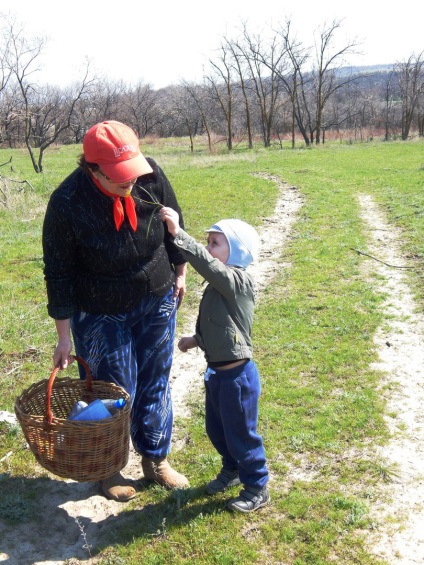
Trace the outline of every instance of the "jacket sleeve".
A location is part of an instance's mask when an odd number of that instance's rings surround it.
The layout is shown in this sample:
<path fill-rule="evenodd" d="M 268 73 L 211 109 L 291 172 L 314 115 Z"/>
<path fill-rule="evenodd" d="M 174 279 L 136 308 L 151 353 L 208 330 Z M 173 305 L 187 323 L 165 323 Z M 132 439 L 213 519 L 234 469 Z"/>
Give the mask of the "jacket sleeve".
<path fill-rule="evenodd" d="M 75 276 L 75 236 L 67 215 L 69 208 L 69 203 L 60 201 L 57 194 L 53 193 L 48 204 L 44 220 L 42 238 L 44 265 L 44 275 L 46 283 L 48 302 L 47 307 L 49 316 L 56 319 L 66 319 L 72 316 L 75 310 L 73 281 Z"/>
<path fill-rule="evenodd" d="M 228 267 L 209 253 L 203 245 L 199 243 L 182 229 L 180 229 L 177 235 L 173 240 L 174 245 L 177 247 L 185 258 L 200 275 L 219 292 L 229 300 L 235 296 L 236 292 L 243 292 L 243 288 L 248 284 L 248 280 L 243 269 Z"/>

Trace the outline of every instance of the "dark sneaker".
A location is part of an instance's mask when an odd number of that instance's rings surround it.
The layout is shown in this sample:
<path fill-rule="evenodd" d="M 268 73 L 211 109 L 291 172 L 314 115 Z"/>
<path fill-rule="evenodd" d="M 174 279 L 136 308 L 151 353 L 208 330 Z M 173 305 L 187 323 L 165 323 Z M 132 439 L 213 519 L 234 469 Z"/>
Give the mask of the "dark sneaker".
<path fill-rule="evenodd" d="M 222 468 L 216 478 L 210 482 L 205 486 L 206 493 L 211 495 L 217 493 L 222 492 L 231 487 L 240 484 L 240 482 L 238 470 L 231 470 Z"/>
<path fill-rule="evenodd" d="M 266 487 L 266 486 L 259 489 L 251 487 L 245 487 L 240 493 L 239 497 L 231 500 L 227 503 L 227 508 L 233 511 L 247 513 L 256 510 L 265 505 L 270 501 L 270 496 Z"/>

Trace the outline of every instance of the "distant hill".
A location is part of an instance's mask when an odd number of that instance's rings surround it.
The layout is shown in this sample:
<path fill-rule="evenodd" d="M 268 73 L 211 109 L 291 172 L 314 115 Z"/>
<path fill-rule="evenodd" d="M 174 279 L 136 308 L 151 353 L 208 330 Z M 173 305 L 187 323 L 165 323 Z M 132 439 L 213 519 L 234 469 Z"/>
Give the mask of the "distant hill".
<path fill-rule="evenodd" d="M 381 65 L 359 66 L 350 66 L 342 67 L 337 70 L 337 74 L 340 76 L 357 75 L 365 75 L 381 73 L 385 73 L 389 72 L 393 70 L 394 64 L 379 64 Z"/>

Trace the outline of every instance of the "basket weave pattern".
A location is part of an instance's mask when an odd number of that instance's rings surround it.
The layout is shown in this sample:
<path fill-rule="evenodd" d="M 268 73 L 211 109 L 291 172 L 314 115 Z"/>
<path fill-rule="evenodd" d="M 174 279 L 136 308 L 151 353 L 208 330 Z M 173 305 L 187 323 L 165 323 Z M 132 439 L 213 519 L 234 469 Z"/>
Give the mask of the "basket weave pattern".
<path fill-rule="evenodd" d="M 130 398 L 127 392 L 115 384 L 99 380 L 93 380 L 84 361 L 77 358 L 86 368 L 87 380 L 73 379 L 68 377 L 55 379 L 58 369 L 55 369 L 50 377 L 32 385 L 17 398 L 15 404 L 15 413 L 31 450 L 40 465 L 56 475 L 81 482 L 98 481 L 109 477 L 120 471 L 128 463 L 130 434 Z M 97 399 L 114 399 L 125 398 L 126 405 L 110 418 L 94 421 L 75 421 L 67 419 L 72 408 L 77 401 L 82 400 L 88 403 Z"/>

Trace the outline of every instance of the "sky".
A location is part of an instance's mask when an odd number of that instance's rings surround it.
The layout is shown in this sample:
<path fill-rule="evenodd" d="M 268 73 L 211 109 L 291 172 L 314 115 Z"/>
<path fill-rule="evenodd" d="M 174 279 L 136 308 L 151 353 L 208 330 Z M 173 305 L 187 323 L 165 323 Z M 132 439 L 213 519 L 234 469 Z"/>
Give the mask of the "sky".
<path fill-rule="evenodd" d="M 352 41 L 362 44 L 358 48 L 362 53 L 351 57 L 345 62 L 350 65 L 392 64 L 424 51 L 424 36 L 422 29 L 424 14 L 424 1 L 403 0 L 396 10 L 376 0 L 295 0 L 213 0 L 207 3 L 200 0 L 159 0 L 147 2 L 140 0 L 73 0 L 69 3 L 49 0 L 0 0 L 0 14 L 13 14 L 26 31 L 28 37 L 39 35 L 47 37 L 47 43 L 39 62 L 43 65 L 36 81 L 65 86 L 81 77 L 87 56 L 93 71 L 112 80 L 122 80 L 129 84 L 148 83 L 155 89 L 178 83 L 182 80 L 201 82 L 204 73 L 210 71 L 209 60 L 214 58 L 223 38 L 240 38 L 243 21 L 251 35 L 258 33 L 264 38 L 270 37 L 273 30 L 281 29 L 286 19 L 290 18 L 292 29 L 304 45 L 314 45 L 314 34 L 327 23 L 341 19 L 341 26 L 336 36 L 336 46 L 342 47 Z"/>

